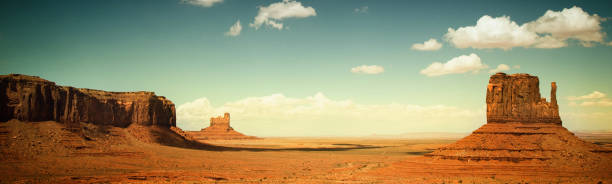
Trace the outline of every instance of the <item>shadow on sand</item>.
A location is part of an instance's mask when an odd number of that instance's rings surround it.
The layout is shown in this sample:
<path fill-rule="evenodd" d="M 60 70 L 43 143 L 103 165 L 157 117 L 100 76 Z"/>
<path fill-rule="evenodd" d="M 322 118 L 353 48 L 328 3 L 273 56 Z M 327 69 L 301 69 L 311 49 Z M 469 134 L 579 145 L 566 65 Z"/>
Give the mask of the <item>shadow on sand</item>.
<path fill-rule="evenodd" d="M 432 153 L 434 151 L 432 150 L 430 151 L 418 151 L 410 152 L 406 152 L 406 154 L 411 155 L 421 156 L 424 155 L 428 153 Z"/>
<path fill-rule="evenodd" d="M 342 151 L 362 149 L 370 149 L 383 148 L 387 146 L 378 146 L 355 144 L 332 144 L 339 147 L 312 148 L 255 148 L 233 147 L 222 146 L 209 144 L 196 141 L 192 140 L 188 140 L 172 131 L 152 131 L 151 133 L 157 134 L 157 142 L 162 145 L 176 147 L 191 149 L 205 150 L 210 151 L 250 151 L 254 152 L 275 151 L 307 151 L 305 152 L 314 151 Z"/>

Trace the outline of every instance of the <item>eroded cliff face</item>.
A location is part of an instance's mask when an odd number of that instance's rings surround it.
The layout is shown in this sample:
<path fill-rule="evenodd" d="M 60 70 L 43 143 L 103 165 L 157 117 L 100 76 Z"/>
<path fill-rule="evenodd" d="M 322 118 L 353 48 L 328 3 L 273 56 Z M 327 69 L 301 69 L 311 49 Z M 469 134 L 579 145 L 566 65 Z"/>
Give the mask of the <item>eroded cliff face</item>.
<path fill-rule="evenodd" d="M 83 122 L 101 125 L 109 125 L 125 127 L 133 123 L 141 125 L 175 126 L 176 122 L 174 103 L 162 96 L 157 96 L 152 92 L 111 92 L 57 85 L 53 82 L 38 77 L 16 74 L 0 75 L 0 121 L 7 121 L 11 119 L 18 119 L 22 121 L 55 121 L 67 124 Z"/>
<path fill-rule="evenodd" d="M 547 102 L 545 98 L 541 98 L 539 86 L 539 80 L 537 76 L 532 76 L 528 74 L 517 74 L 507 75 L 504 73 L 498 73 L 491 76 L 487 89 L 486 104 L 487 102 L 487 123 L 505 123 L 509 122 L 532 123 L 541 123 L 562 124 L 561 120 L 559 116 L 559 111 L 556 99 L 556 85 L 554 81 L 551 85 L 551 101 Z"/>

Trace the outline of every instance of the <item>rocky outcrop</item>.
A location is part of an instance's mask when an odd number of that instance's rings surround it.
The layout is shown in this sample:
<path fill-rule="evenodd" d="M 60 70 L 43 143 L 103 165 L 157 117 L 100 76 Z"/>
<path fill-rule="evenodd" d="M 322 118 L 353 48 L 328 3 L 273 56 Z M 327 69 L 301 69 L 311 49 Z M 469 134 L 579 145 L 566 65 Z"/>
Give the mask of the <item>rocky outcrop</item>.
<path fill-rule="evenodd" d="M 101 125 L 109 125 L 125 127 L 133 123 L 140 125 L 175 126 L 176 122 L 174 103 L 162 96 L 157 96 L 152 92 L 111 92 L 57 85 L 53 82 L 38 77 L 16 74 L 0 75 L 0 121 L 3 122 L 12 119 L 18 119 L 22 121 L 55 121 L 70 124 L 83 122 Z"/>
<path fill-rule="evenodd" d="M 212 129 L 216 129 L 233 130 L 233 128 L 231 128 L 229 124 L 230 122 L 230 115 L 229 113 L 225 113 L 223 117 L 220 116 L 216 117 L 211 117 L 210 120 L 210 126 L 207 128 Z"/>
<path fill-rule="evenodd" d="M 226 113 L 222 116 L 214 117 L 210 118 L 210 126 L 199 131 L 188 131 L 187 134 L 197 140 L 223 140 L 244 139 L 256 139 L 256 137 L 251 136 L 247 136 L 234 130 L 230 125 L 230 113 Z"/>
<path fill-rule="evenodd" d="M 487 123 L 468 136 L 454 143 L 442 147 L 431 153 L 426 155 L 434 158 L 470 161 L 489 160 L 517 162 L 526 161 L 543 161 L 548 164 L 573 164 L 582 165 L 586 163 L 595 165 L 599 162 L 608 162 L 612 161 L 597 153 L 608 153 L 606 149 L 580 139 L 561 125 L 556 98 L 556 84 L 552 82 L 551 95 L 551 103 L 540 97 L 538 77 L 525 74 L 519 74 L 507 75 L 501 72 L 491 76 L 487 90 Z"/>
<path fill-rule="evenodd" d="M 556 91 L 557 87 L 555 81 L 551 85 L 551 101 L 547 102 L 545 98 L 541 98 L 539 86 L 539 81 L 538 77 L 527 74 L 517 74 L 507 75 L 504 73 L 498 73 L 491 76 L 487 89 L 486 103 L 487 105 L 487 123 L 505 123 L 510 122 L 533 123 L 542 123 L 561 124 L 561 120 L 559 116 L 559 110 L 556 99 Z"/>

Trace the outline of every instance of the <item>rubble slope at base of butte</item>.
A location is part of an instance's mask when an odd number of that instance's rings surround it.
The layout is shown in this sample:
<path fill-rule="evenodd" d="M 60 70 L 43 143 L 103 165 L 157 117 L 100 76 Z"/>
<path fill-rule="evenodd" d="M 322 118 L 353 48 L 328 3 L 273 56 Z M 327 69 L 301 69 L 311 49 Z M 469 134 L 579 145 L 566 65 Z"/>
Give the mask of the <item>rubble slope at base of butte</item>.
<path fill-rule="evenodd" d="M 509 175 L 582 175 L 586 173 L 595 174 L 611 175 L 612 163 L 612 152 L 604 148 L 582 140 L 562 126 L 556 99 L 556 83 L 552 82 L 551 95 L 551 101 L 548 102 L 540 96 L 538 77 L 525 74 L 519 74 L 507 75 L 501 72 L 491 76 L 487 90 L 487 123 L 468 136 L 456 142 L 440 148 L 418 159 L 395 164 L 392 168 L 405 174 L 410 173 L 422 173 L 423 171 L 414 170 L 419 164 L 429 168 L 428 173 L 443 173 L 453 169 L 464 170 L 466 174 L 490 174 L 495 173 Z"/>
<path fill-rule="evenodd" d="M 234 130 L 230 125 L 230 114 L 225 112 L 224 116 L 214 117 L 210 118 L 210 126 L 199 131 L 187 131 L 186 134 L 191 138 L 198 140 L 224 140 L 245 139 L 258 139 L 253 136 L 247 136 Z"/>
<path fill-rule="evenodd" d="M 131 144 L 133 139 L 146 143 L 155 143 L 185 147 L 196 145 L 171 131 L 176 124 L 175 107 L 171 101 L 152 92 L 141 91 L 137 92 L 113 92 L 56 85 L 55 83 L 38 77 L 16 74 L 9 75 L 0 75 L 0 146 L 0 160 L 29 155 L 34 158 L 39 155 L 52 154 L 54 149 L 67 151 L 71 154 L 94 152 L 115 153 L 117 148 Z M 39 149 L 25 140 L 39 141 L 39 144 L 45 149 Z M 41 144 L 42 141 L 49 144 Z M 11 139 L 6 137 L 12 135 Z"/>

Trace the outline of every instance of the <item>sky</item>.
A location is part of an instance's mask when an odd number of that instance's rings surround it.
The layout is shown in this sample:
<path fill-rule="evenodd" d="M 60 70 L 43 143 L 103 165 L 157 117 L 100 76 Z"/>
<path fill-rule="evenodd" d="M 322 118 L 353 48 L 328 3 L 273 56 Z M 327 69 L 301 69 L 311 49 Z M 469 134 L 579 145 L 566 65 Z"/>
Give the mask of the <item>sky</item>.
<path fill-rule="evenodd" d="M 493 72 L 526 73 L 539 76 L 542 96 L 549 97 L 550 82 L 557 81 L 557 93 L 563 125 L 573 131 L 612 131 L 612 39 L 608 36 L 612 31 L 612 3 L 604 1 L 432 1 L 299 0 L 240 1 L 236 0 L 73 0 L 19 1 L 0 1 L 0 74 L 16 73 L 39 76 L 62 85 L 111 91 L 152 91 L 171 100 L 176 104 L 177 126 L 187 130 L 197 130 L 209 126 L 209 117 L 231 112 L 233 128 L 248 135 L 263 136 L 353 136 L 390 135 L 417 132 L 471 132 L 486 122 L 485 95 L 489 77 Z"/>

